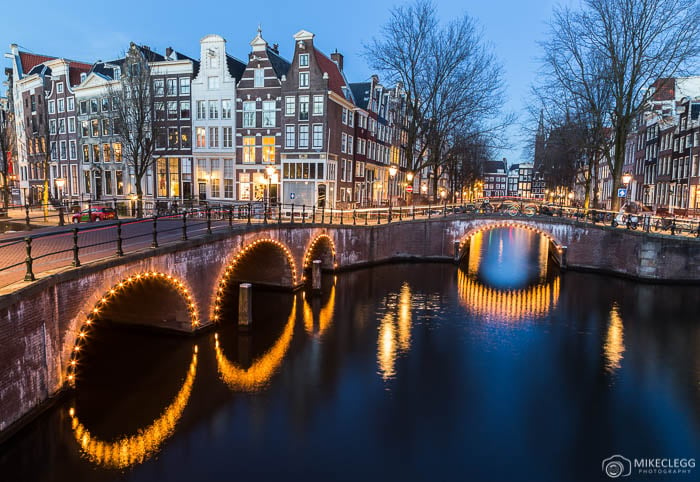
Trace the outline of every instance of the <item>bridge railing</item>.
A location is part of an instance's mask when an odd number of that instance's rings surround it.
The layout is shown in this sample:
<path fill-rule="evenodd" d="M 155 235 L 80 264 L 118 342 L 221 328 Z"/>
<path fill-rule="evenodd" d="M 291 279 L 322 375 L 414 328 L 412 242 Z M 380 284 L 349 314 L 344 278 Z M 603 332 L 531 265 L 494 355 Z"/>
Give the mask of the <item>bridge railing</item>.
<path fill-rule="evenodd" d="M 121 219 L 50 228 L 29 234 L 7 234 L 0 236 L 0 288 L 19 281 L 34 281 L 37 273 L 48 273 L 104 258 L 125 256 L 125 254 L 226 231 L 245 230 L 251 225 L 283 224 L 287 225 L 298 224 L 367 226 L 459 215 L 513 218 L 566 218 L 575 223 L 601 225 L 658 234 L 700 238 L 700 223 L 696 220 L 639 215 L 635 223 L 615 212 L 530 203 L 435 204 L 362 208 L 335 208 L 289 204 L 270 204 L 262 202 L 210 205 L 178 210 L 138 219 Z"/>

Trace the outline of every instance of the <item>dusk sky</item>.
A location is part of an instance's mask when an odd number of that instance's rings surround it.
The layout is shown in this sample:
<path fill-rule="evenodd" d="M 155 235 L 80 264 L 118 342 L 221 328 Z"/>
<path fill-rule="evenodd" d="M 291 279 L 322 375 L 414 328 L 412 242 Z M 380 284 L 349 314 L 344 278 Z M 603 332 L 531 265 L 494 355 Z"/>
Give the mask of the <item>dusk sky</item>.
<path fill-rule="evenodd" d="M 205 2 L 172 0 L 168 2 L 121 0 L 117 2 L 90 2 L 65 0 L 30 3 L 13 2 L 3 8 L 3 16 L 6 20 L 0 30 L 0 44 L 6 53 L 11 43 L 16 43 L 27 51 L 89 62 L 116 58 L 127 48 L 130 41 L 145 44 L 161 53 L 168 46 L 196 58 L 199 53 L 199 39 L 212 32 L 227 38 L 227 52 L 239 58 L 245 58 L 250 49 L 249 42 L 255 35 L 258 24 L 262 25 L 264 38 L 270 43 L 279 43 L 282 56 L 289 58 L 293 50 L 293 34 L 302 29 L 315 33 L 317 46 L 329 54 L 337 48 L 345 57 L 345 72 L 350 82 L 364 81 L 372 74 L 361 55 L 363 43 L 380 32 L 380 26 L 387 21 L 391 7 L 402 3 L 395 0 L 357 0 L 345 3 L 317 0 L 298 2 L 271 0 L 264 2 Z M 485 2 L 450 0 L 437 0 L 438 14 L 444 20 L 456 17 L 466 12 L 477 20 L 484 29 L 486 40 L 492 44 L 505 69 L 508 97 L 504 99 L 506 109 L 520 116 L 520 121 L 527 121 L 527 115 L 524 109 L 538 66 L 537 58 L 541 54 L 537 43 L 543 36 L 554 5 L 558 3 L 577 3 L 577 0 L 490 0 Z M 500 153 L 512 163 L 521 160 L 524 147 L 520 126 L 513 126 L 508 135 L 512 149 Z"/>

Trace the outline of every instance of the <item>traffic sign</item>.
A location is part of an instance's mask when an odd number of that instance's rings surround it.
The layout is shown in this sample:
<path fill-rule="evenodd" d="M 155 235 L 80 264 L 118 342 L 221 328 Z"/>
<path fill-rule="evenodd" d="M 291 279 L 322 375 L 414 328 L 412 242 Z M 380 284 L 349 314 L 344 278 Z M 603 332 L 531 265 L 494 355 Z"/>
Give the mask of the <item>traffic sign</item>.
<path fill-rule="evenodd" d="M 289 197 L 290 195 L 290 199 L 293 199 L 291 200 L 295 199 L 295 194 L 294 192 L 290 192 Z"/>
<path fill-rule="evenodd" d="M 407 185 L 406 188 L 406 192 L 410 193 L 413 192 L 413 186 L 409 185 Z"/>
<path fill-rule="evenodd" d="M 619 198 L 625 198 L 627 193 L 627 189 L 625 188 L 618 188 L 618 189 L 617 193 Z"/>

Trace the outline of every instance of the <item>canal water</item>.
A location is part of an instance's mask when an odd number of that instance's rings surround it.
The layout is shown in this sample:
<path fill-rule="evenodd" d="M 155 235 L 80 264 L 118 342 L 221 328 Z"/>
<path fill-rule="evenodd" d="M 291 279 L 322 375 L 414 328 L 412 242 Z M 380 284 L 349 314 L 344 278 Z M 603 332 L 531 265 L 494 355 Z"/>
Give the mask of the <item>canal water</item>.
<path fill-rule="evenodd" d="M 396 481 L 582 481 L 605 480 L 601 462 L 616 453 L 627 458 L 691 458 L 700 455 L 700 304 L 697 288 L 640 284 L 610 277 L 559 271 L 548 260 L 546 239 L 529 231 L 513 228 L 480 233 L 472 239 L 469 254 L 459 269 L 449 264 L 394 264 L 326 277 L 322 296 L 257 291 L 254 295 L 254 329 L 248 335 L 237 332 L 233 318 L 223 321 L 218 329 L 193 338 L 122 328 L 118 323 L 96 326 L 81 361 L 76 389 L 0 448 L 0 481 L 217 481 L 221 480 Z M 644 480 L 698 480 L 698 472 L 680 476 L 648 477 Z"/>

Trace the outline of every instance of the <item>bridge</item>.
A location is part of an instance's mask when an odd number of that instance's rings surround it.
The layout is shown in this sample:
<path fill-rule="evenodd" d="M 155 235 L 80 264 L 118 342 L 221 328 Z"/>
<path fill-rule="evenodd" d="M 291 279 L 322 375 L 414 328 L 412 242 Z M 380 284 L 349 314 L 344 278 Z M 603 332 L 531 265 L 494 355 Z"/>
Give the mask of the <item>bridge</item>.
<path fill-rule="evenodd" d="M 91 327 L 102 318 L 190 333 L 212 326 L 225 317 L 223 299 L 233 300 L 240 283 L 294 290 L 309 282 L 311 262 L 319 259 L 325 271 L 349 269 L 385 262 L 419 260 L 460 263 L 468 254 L 474 234 L 501 227 L 531 230 L 547 238 L 552 258 L 564 268 L 605 272 L 648 281 L 697 282 L 700 278 L 700 241 L 694 238 L 660 235 L 582 222 L 575 218 L 543 216 L 522 217 L 497 214 L 455 214 L 437 213 L 373 214 L 377 218 L 345 213 L 332 219 L 264 219 L 257 222 L 207 219 L 196 228 L 185 219 L 153 220 L 131 226 L 104 223 L 89 235 L 95 237 L 94 247 L 110 246 L 109 253 L 85 250 L 78 230 L 53 233 L 54 242 L 38 255 L 29 248 L 38 241 L 27 238 L 12 242 L 12 247 L 28 247 L 25 259 L 9 265 L 20 268 L 24 278 L 7 283 L 0 291 L 0 433 L 17 426 L 52 397 L 73 383 L 79 366 L 81 349 L 89 342 Z M 471 304 L 487 306 L 492 296 L 488 291 L 475 292 L 466 279 L 460 279 L 460 289 Z M 233 369 L 222 364 L 232 383 L 249 383 Z M 557 296 L 556 286 L 535 294 L 541 297 Z M 52 260 L 41 269 L 33 256 Z M 146 243 L 129 245 L 125 238 L 132 240 L 147 237 Z M 529 310 L 535 312 L 541 309 L 534 300 Z M 528 293 L 516 293 L 510 296 L 529 297 Z"/>

